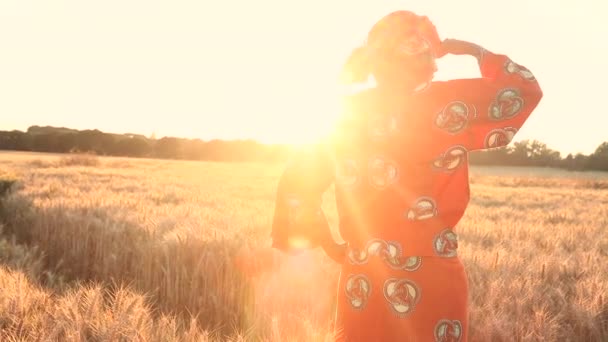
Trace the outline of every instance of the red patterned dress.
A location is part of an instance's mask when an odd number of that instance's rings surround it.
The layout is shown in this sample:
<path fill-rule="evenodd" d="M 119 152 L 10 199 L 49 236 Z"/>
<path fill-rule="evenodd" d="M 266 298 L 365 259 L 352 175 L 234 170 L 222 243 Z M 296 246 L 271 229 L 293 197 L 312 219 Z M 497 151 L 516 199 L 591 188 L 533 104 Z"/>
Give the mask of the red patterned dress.
<path fill-rule="evenodd" d="M 345 118 L 335 132 L 335 138 L 331 144 L 296 158 L 289 164 L 279 183 L 273 228 L 274 247 L 289 250 L 298 236 L 308 239 L 311 247 L 324 244 L 328 237 L 327 223 L 320 208 L 321 196 L 331 184 L 335 184 L 340 233 L 348 245 L 345 256 L 336 258 L 342 263 L 336 321 L 337 341 L 466 341 L 468 320 L 467 302 L 468 294 L 467 275 L 457 254 L 458 240 L 455 228 L 465 211 L 470 197 L 468 177 L 468 151 L 504 146 L 509 143 L 540 101 L 542 92 L 532 73 L 503 55 L 494 54 L 484 50 L 479 61 L 482 77 L 431 83 L 409 94 L 390 96 L 375 88 L 357 94 L 348 99 Z"/>

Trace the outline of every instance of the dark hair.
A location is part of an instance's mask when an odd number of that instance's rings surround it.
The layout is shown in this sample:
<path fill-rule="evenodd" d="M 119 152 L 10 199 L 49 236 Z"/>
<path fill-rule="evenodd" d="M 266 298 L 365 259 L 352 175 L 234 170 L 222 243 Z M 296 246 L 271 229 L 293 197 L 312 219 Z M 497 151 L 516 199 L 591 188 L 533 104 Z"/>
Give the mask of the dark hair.
<path fill-rule="evenodd" d="M 440 40 L 434 25 L 426 16 L 420 16 L 408 11 L 397 11 L 389 14 L 379 20 L 370 30 L 368 34 L 366 44 L 353 50 L 342 68 L 341 77 L 342 82 L 347 83 L 356 83 L 365 82 L 373 71 L 374 58 L 377 58 L 371 49 L 386 46 L 390 47 L 392 36 L 397 32 L 409 32 L 423 37 L 424 41 L 428 42 L 432 51 L 436 54 L 441 45 Z"/>

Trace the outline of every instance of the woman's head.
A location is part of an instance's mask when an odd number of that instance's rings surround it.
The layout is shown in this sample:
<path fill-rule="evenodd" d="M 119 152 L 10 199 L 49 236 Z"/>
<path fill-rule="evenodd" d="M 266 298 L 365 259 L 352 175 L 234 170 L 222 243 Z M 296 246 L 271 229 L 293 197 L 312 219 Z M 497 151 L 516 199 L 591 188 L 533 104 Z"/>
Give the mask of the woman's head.
<path fill-rule="evenodd" d="M 372 74 L 380 85 L 399 87 L 415 87 L 431 80 L 436 69 L 435 58 L 439 53 L 441 42 L 434 26 L 427 17 L 419 16 L 409 11 L 398 11 L 389 14 L 377 22 L 368 33 L 366 44 L 354 50 L 345 65 L 345 77 L 347 82 L 359 82 L 364 81 Z"/>

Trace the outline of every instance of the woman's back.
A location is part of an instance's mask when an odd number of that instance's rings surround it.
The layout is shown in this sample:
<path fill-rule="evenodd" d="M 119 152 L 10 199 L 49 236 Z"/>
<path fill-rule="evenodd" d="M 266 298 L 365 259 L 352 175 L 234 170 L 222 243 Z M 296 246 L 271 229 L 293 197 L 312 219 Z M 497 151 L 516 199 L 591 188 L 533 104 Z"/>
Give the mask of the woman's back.
<path fill-rule="evenodd" d="M 433 254 L 431 241 L 436 234 L 450 225 L 444 221 L 444 216 L 438 216 L 438 206 L 448 181 L 465 191 L 468 183 L 461 180 L 467 180 L 466 151 L 457 145 L 446 158 L 439 158 L 451 147 L 448 142 L 437 139 L 433 132 L 432 87 L 397 98 L 388 96 L 378 89 L 371 89 L 353 96 L 346 101 L 350 104 L 334 139 L 335 185 L 341 237 L 353 248 L 360 249 L 369 241 L 375 238 L 387 241 L 398 241 L 407 247 L 402 252 L 412 256 L 424 256 Z M 459 198 L 456 202 L 461 208 L 450 209 L 460 216 L 467 204 Z"/>
<path fill-rule="evenodd" d="M 341 266 L 336 322 L 339 341 L 466 341 L 468 321 L 468 286 L 466 272 L 457 254 L 458 244 L 455 228 L 469 202 L 468 152 L 507 145 L 543 97 L 540 87 L 531 73 L 505 56 L 493 54 L 471 43 L 453 40 L 438 41 L 437 34 L 428 19 L 405 12 L 396 12 L 381 20 L 370 32 L 367 44 L 347 63 L 348 69 L 370 71 L 378 81 L 378 86 L 347 98 L 343 117 L 330 144 L 295 157 L 287 167 L 279 182 L 273 227 L 273 246 L 285 250 L 309 248 L 321 245 Z M 482 78 L 431 82 L 436 52 L 469 55 L 478 58 Z M 336 249 L 321 207 L 321 196 L 333 182 L 335 186 L 341 236 L 347 244 Z"/>
<path fill-rule="evenodd" d="M 336 189 L 340 219 L 340 230 L 344 239 L 353 245 L 364 244 L 372 237 L 404 242 L 408 246 L 403 252 L 408 255 L 427 256 L 441 256 L 457 252 L 438 248 L 447 230 L 451 231 L 463 215 L 469 200 L 468 151 L 504 146 L 508 144 L 543 96 L 531 73 L 511 61 L 505 56 L 495 55 L 486 51 L 481 61 L 482 78 L 434 82 L 408 94 L 386 94 L 381 89 L 373 88 L 354 95 L 346 100 L 347 108 L 335 138 Z"/>

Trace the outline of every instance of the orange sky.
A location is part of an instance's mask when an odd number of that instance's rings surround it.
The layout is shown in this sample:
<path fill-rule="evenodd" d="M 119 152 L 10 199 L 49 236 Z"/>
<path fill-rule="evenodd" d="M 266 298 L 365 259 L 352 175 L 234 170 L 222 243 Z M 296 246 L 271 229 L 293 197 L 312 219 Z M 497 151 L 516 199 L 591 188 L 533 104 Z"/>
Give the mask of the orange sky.
<path fill-rule="evenodd" d="M 505 53 L 534 72 L 543 87 L 545 98 L 515 139 L 536 138 L 563 152 L 591 152 L 608 137 L 605 132 L 608 112 L 603 104 L 603 82 L 607 77 L 608 46 L 605 42 L 608 26 L 604 24 L 606 8 L 600 1 L 516 0 L 501 2 L 483 0 L 405 1 L 356 1 L 336 0 L 280 1 L 276 0 L 172 1 L 141 0 L 67 1 L 5 0 L 0 5 L 0 129 L 24 129 L 33 124 L 99 129 L 108 131 L 204 138 L 253 138 L 268 142 L 289 142 L 305 140 L 328 128 L 338 109 L 335 79 L 343 60 L 375 20 L 392 10 L 405 8 L 427 15 L 434 21 L 442 37 L 472 40 L 495 52 Z M 440 61 L 438 79 L 478 76 L 474 61 L 466 58 L 452 58 Z"/>

